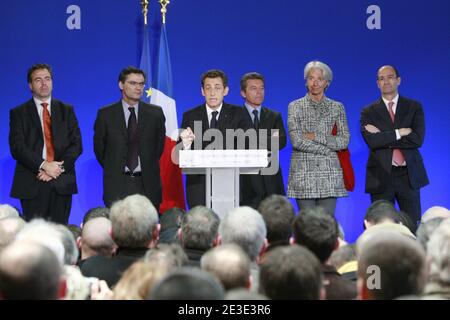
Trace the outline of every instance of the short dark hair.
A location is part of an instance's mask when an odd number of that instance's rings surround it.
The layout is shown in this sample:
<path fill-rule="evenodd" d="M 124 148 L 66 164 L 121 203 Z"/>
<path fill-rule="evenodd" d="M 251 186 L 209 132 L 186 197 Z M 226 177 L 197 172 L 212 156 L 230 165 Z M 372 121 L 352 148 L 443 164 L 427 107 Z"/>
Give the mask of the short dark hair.
<path fill-rule="evenodd" d="M 294 220 L 293 227 L 293 232 L 296 243 L 303 245 L 316 255 L 322 264 L 329 258 L 336 246 L 338 235 L 338 228 L 336 220 L 321 207 L 316 207 L 314 208 L 309 208 L 300 212 Z"/>
<path fill-rule="evenodd" d="M 95 218 L 99 217 L 103 217 L 109 219 L 110 209 L 107 207 L 97 207 L 89 210 L 88 210 L 83 219 L 83 225 L 88 221 Z"/>
<path fill-rule="evenodd" d="M 223 86 L 226 87 L 228 86 L 228 78 L 224 71 L 217 69 L 212 69 L 203 73 L 201 77 L 201 84 L 203 89 L 204 87 L 204 83 L 206 78 L 221 78 L 223 83 Z"/>
<path fill-rule="evenodd" d="M 398 70 L 395 66 L 391 65 L 384 65 L 378 69 L 377 74 L 377 80 L 378 78 L 378 73 L 381 68 L 385 67 L 389 67 L 393 69 L 395 74 L 397 78 L 400 77 L 400 74 Z"/>
<path fill-rule="evenodd" d="M 259 289 L 260 293 L 264 294 L 271 299 L 294 299 L 317 300 L 320 298 L 320 290 L 322 286 L 322 271 L 319 260 L 307 248 L 297 245 L 292 246 L 284 246 L 275 248 L 266 255 L 260 267 Z"/>
<path fill-rule="evenodd" d="M 42 69 L 47 69 L 50 74 L 50 75 L 53 79 L 53 74 L 51 66 L 47 64 L 43 63 L 39 63 L 31 66 L 28 70 L 27 75 L 27 79 L 28 83 L 31 83 L 32 81 L 32 75 L 34 71 Z"/>
<path fill-rule="evenodd" d="M 281 195 L 276 195 L 274 194 L 264 199 L 260 204 L 257 211 L 260 212 L 265 222 L 267 230 L 267 239 L 270 245 L 275 242 L 289 241 L 292 234 L 292 223 L 295 217 L 295 214 L 293 206 L 287 198 Z"/>
<path fill-rule="evenodd" d="M 240 89 L 241 91 L 245 91 L 247 86 L 247 81 L 250 80 L 261 80 L 264 84 L 265 80 L 264 77 L 262 74 L 255 72 L 251 72 L 243 75 L 240 81 Z"/>
<path fill-rule="evenodd" d="M 127 68 L 122 69 L 119 75 L 119 81 L 123 83 L 125 82 L 129 74 L 140 74 L 144 77 L 144 81 L 146 79 L 146 75 L 144 71 L 135 67 L 131 66 L 125 67 Z"/>
<path fill-rule="evenodd" d="M 366 211 L 365 217 L 364 219 L 374 224 L 377 224 L 381 222 L 386 219 L 389 219 L 397 223 L 399 222 L 399 216 L 394 204 L 389 201 L 381 199 L 383 200 L 377 200 L 372 203 L 371 204 Z"/>
<path fill-rule="evenodd" d="M 367 271 L 369 266 L 377 266 L 381 274 L 379 287 L 371 288 L 367 287 L 371 294 L 371 299 L 382 300 L 388 300 L 407 295 L 421 295 L 425 281 L 426 273 L 426 262 L 425 253 L 417 242 L 402 235 L 392 233 L 387 236 L 381 233 L 377 235 L 358 252 L 358 278 L 363 280 L 364 285 L 367 285 L 371 273 Z"/>
<path fill-rule="evenodd" d="M 216 239 L 220 221 L 220 218 L 209 208 L 202 206 L 196 206 L 186 213 L 181 221 L 182 241 L 182 246 L 185 248 L 203 250 L 210 249 L 213 245 L 215 239 Z"/>
<path fill-rule="evenodd" d="M 197 268 L 182 267 L 177 269 L 166 276 L 152 289 L 149 297 L 148 298 L 152 300 L 223 300 L 225 295 L 225 291 L 223 287 L 214 276 L 207 272 Z"/>

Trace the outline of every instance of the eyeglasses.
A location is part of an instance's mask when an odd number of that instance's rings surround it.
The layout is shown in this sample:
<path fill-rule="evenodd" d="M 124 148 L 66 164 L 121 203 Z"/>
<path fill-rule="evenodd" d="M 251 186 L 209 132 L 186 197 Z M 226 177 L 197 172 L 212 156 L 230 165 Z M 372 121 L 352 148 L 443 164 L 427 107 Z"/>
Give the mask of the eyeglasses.
<path fill-rule="evenodd" d="M 145 86 L 145 82 L 128 81 L 127 81 L 125 82 L 129 84 L 132 86 L 138 86 L 143 87 Z"/>

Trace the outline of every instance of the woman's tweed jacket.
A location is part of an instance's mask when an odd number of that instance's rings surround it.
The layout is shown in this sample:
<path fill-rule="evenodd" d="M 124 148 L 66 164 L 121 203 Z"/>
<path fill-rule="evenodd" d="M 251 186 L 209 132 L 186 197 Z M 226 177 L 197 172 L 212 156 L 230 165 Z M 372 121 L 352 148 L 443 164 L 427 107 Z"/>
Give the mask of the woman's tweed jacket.
<path fill-rule="evenodd" d="M 290 103 L 288 109 L 288 129 L 293 148 L 291 159 L 287 193 L 288 197 L 300 199 L 309 199 L 348 196 L 344 185 L 342 172 L 336 151 L 347 148 L 350 136 L 343 104 L 325 97 L 318 103 L 312 100 L 308 95 Z M 316 137 L 313 141 L 305 139 L 303 135 L 309 132 L 314 132 Z M 333 137 L 331 133 L 335 122 L 337 126 L 337 135 Z"/>

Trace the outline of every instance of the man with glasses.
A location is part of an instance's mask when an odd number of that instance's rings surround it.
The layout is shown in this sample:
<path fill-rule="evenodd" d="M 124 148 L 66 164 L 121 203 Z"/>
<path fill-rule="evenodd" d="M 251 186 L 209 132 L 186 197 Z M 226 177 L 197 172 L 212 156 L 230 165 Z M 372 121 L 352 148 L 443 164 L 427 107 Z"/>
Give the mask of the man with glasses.
<path fill-rule="evenodd" d="M 143 93 L 146 79 L 145 73 L 141 70 L 133 67 L 127 67 L 120 72 L 118 84 L 122 94 L 121 101 L 100 109 L 98 113 L 94 128 L 94 149 L 96 157 L 103 169 L 103 177 L 104 191 L 103 198 L 105 205 L 109 207 L 116 201 L 132 194 L 140 194 L 146 196 L 158 210 L 162 197 L 159 161 L 164 148 L 165 134 L 165 118 L 161 107 L 139 101 Z"/>
<path fill-rule="evenodd" d="M 10 111 L 10 124 L 9 143 L 12 156 L 17 161 L 11 193 L 11 197 L 20 199 L 24 217 L 28 221 L 34 218 L 39 217 L 66 225 L 70 215 L 72 200 L 72 195 L 77 193 L 75 162 L 82 152 L 82 144 L 80 131 L 73 107 L 53 98 L 52 93 L 53 76 L 51 67 L 46 64 L 35 64 L 28 70 L 27 79 L 33 97 L 28 101 Z"/>

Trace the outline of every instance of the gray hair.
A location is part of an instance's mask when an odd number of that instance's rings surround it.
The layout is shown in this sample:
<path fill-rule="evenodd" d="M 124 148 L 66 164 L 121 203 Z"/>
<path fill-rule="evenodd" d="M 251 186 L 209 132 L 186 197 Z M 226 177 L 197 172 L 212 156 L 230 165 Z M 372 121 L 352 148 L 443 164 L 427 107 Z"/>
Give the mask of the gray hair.
<path fill-rule="evenodd" d="M 59 233 L 60 234 L 60 238 L 65 249 L 64 262 L 67 265 L 75 265 L 77 262 L 79 255 L 78 247 L 77 246 L 76 241 L 72 233 L 66 226 L 59 224 L 55 224 L 54 227 Z"/>
<path fill-rule="evenodd" d="M 219 234 L 224 244 L 229 243 L 234 243 L 240 246 L 248 255 L 251 260 L 255 262 L 264 244 L 266 238 L 267 232 L 266 226 L 262 217 L 259 212 L 250 207 L 244 206 L 243 207 L 239 207 L 232 210 L 224 217 L 219 226 Z"/>
<path fill-rule="evenodd" d="M 220 280 L 226 290 L 242 287 L 246 287 L 248 285 L 250 276 L 251 262 L 246 253 L 236 244 L 226 244 L 211 249 L 202 256 L 201 261 L 201 268 L 206 271 L 210 272 Z"/>
<path fill-rule="evenodd" d="M 62 242 L 60 233 L 54 228 L 52 224 L 44 220 L 39 218 L 40 219 L 34 219 L 25 225 L 22 229 L 17 235 L 15 241 L 28 241 L 40 244 L 50 249 L 56 256 L 61 265 L 64 265 L 65 251 L 64 246 Z"/>
<path fill-rule="evenodd" d="M 135 194 L 117 202 L 111 207 L 110 216 L 112 227 L 112 233 L 113 239 L 120 249 L 121 247 L 136 248 L 142 248 L 147 246 L 152 240 L 153 233 L 157 227 L 158 221 L 158 214 L 155 208 L 148 198 L 141 195 Z"/>
<path fill-rule="evenodd" d="M 1 204 L 0 207 L 0 219 L 14 217 L 19 217 L 19 214 L 17 210 L 13 207 L 7 204 Z"/>
<path fill-rule="evenodd" d="M 18 232 L 24 227 L 26 223 L 22 218 L 16 217 L 10 217 L 8 218 L 0 219 L 0 251 L 8 245 L 13 242 Z"/>
<path fill-rule="evenodd" d="M 212 247 L 217 235 L 220 219 L 211 209 L 203 206 L 196 206 L 186 213 L 183 217 L 181 223 L 182 238 L 181 240 L 183 248 L 206 250 Z"/>
<path fill-rule="evenodd" d="M 333 73 L 330 67 L 326 64 L 320 61 L 316 60 L 307 63 L 304 69 L 304 79 L 306 80 L 308 76 L 310 71 L 313 69 L 318 69 L 322 71 L 323 78 L 328 82 L 327 89 L 331 83 L 333 79 Z"/>
<path fill-rule="evenodd" d="M 421 223 L 425 223 L 432 220 L 436 218 L 450 218 L 450 210 L 444 207 L 440 206 L 434 206 L 425 211 L 421 218 Z"/>
<path fill-rule="evenodd" d="M 431 236 L 429 241 L 427 245 L 427 253 L 430 260 L 429 272 L 429 276 L 430 282 L 435 282 L 450 286 L 450 220 L 448 219 L 441 223 L 441 224 Z"/>

